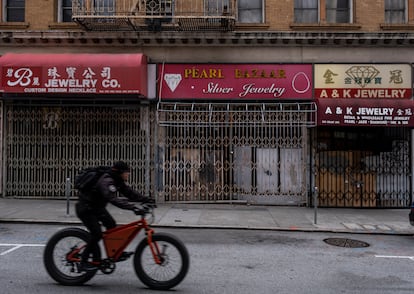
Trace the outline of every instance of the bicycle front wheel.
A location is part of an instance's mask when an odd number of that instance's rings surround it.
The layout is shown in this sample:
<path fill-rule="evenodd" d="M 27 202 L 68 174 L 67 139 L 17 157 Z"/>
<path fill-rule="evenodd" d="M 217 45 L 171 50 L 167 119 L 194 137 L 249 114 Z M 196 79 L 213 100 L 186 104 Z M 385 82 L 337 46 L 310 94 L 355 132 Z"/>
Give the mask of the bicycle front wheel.
<path fill-rule="evenodd" d="M 142 240 L 137 247 L 134 257 L 134 267 L 137 275 L 140 280 L 151 289 L 162 290 L 167 290 L 179 284 L 185 277 L 189 268 L 189 254 L 184 244 L 175 237 L 169 234 L 161 233 L 152 234 L 152 244 L 158 253 L 156 253 L 160 261 L 159 265 L 155 261 L 147 238 Z"/>
<path fill-rule="evenodd" d="M 68 228 L 58 232 L 50 238 L 45 247 L 43 259 L 45 267 L 49 275 L 56 281 L 61 284 L 70 286 L 83 284 L 91 279 L 96 273 L 96 271 L 88 272 L 79 272 L 79 266 L 80 256 L 82 251 L 90 237 L 89 233 L 87 231 L 77 228 Z M 101 255 L 98 247 L 93 252 L 93 260 L 100 260 Z"/>

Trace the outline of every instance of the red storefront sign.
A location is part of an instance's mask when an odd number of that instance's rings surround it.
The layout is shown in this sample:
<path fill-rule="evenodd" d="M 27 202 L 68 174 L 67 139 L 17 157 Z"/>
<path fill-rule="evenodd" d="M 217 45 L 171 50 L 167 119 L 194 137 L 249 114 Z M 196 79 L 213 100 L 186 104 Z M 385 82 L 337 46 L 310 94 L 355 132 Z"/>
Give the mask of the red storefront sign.
<path fill-rule="evenodd" d="M 147 64 L 146 57 L 141 54 L 6 54 L 0 58 L 1 78 L 0 91 L 7 93 L 46 94 L 131 94 L 147 96 Z"/>
<path fill-rule="evenodd" d="M 256 100 L 301 99 L 312 99 L 313 80 L 312 73 L 312 65 L 308 64 L 166 64 L 159 66 L 160 80 L 159 95 L 161 99 L 172 99 L 176 100 L 185 99 L 221 99 Z"/>
<path fill-rule="evenodd" d="M 414 127 L 414 100 L 402 100 L 378 99 L 374 100 L 370 99 L 317 99 L 318 111 L 318 126 L 342 126 L 385 127 Z"/>

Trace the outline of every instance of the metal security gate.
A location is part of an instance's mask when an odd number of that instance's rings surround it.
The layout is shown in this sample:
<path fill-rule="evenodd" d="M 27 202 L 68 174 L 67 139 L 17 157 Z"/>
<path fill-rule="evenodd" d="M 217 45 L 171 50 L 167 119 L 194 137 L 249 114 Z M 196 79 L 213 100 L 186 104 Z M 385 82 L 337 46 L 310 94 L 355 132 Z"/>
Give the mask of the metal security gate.
<path fill-rule="evenodd" d="M 68 179 L 72 183 L 75 175 L 80 168 L 99 165 L 109 165 L 116 160 L 125 160 L 131 164 L 132 170 L 130 181 L 133 187 L 144 193 L 148 193 L 149 186 L 149 154 L 150 148 L 148 131 L 151 121 L 148 107 L 141 107 L 136 105 L 125 105 L 121 107 L 114 105 L 103 106 L 73 105 L 34 105 L 10 103 L 5 105 L 5 128 L 4 157 L 5 161 L 3 182 L 4 186 L 3 195 L 8 196 L 27 198 L 57 198 L 64 197 Z M 75 194 L 72 189 L 71 195 Z"/>
<path fill-rule="evenodd" d="M 378 207 L 385 208 L 409 206 L 411 197 L 411 175 L 410 130 L 402 128 L 318 128 L 315 168 L 316 172 L 315 184 L 318 189 L 319 206 L 332 207 Z"/>
<path fill-rule="evenodd" d="M 308 127 L 314 126 L 315 105 L 310 103 L 244 104 L 160 103 L 158 108 L 159 136 L 159 178 L 163 180 L 159 182 L 158 192 L 165 201 L 192 202 L 220 202 L 247 201 L 257 203 L 280 204 L 296 204 L 306 202 L 307 190 L 306 174 L 308 145 Z"/>

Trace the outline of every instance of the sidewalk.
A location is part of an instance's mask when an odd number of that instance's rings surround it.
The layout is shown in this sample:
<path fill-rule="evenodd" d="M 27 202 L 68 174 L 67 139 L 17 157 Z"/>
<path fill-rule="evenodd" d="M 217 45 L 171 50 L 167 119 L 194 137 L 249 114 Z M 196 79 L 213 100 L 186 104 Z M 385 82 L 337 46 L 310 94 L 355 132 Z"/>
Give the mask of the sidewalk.
<path fill-rule="evenodd" d="M 315 208 L 284 206 L 257 206 L 242 204 L 238 205 L 232 204 L 159 204 L 155 212 L 154 227 L 224 228 L 235 229 L 279 230 L 290 231 L 309 231 L 328 232 L 414 235 L 414 228 L 409 224 L 408 217 L 409 209 L 364 209 L 318 208 L 315 219 Z M 69 207 L 65 200 L 44 200 L 10 199 L 0 198 L 0 222 L 58 223 L 69 225 L 81 225 L 74 212 L 74 201 L 70 201 Z M 108 208 L 119 224 L 127 223 L 135 219 L 135 215 L 129 211 L 119 209 L 109 204 Z"/>

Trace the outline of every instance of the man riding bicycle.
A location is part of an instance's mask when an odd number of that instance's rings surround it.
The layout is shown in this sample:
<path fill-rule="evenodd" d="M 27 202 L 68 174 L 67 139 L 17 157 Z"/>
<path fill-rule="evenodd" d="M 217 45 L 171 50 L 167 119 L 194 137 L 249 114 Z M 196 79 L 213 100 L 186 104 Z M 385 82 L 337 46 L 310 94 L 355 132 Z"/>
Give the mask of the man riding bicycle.
<path fill-rule="evenodd" d="M 91 254 L 102 238 L 102 230 L 101 225 L 103 225 L 107 230 L 116 227 L 116 222 L 106 209 L 108 202 L 122 209 L 131 210 L 137 210 L 136 206 L 127 200 L 144 203 L 151 202 L 155 202 L 150 198 L 142 195 L 130 187 L 126 183 L 130 174 L 130 168 L 128 164 L 122 161 L 118 161 L 106 172 L 102 175 L 92 189 L 79 192 L 79 200 L 76 204 L 76 213 L 78 217 L 89 231 L 91 237 L 81 256 L 80 271 L 93 271 L 98 268 L 88 260 Z M 118 197 L 118 192 L 123 196 L 128 199 Z"/>

